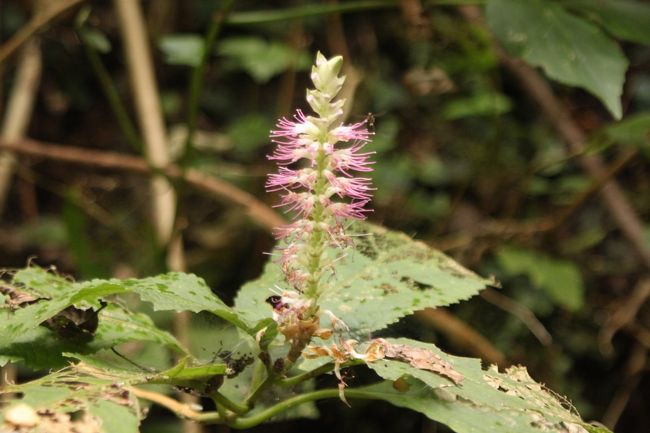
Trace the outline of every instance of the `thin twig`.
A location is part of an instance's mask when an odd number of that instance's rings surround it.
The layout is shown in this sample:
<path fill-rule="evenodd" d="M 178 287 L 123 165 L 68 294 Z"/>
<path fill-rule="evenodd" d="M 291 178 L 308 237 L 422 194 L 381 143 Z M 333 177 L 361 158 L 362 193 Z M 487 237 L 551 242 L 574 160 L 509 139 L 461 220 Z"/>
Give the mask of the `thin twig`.
<path fill-rule="evenodd" d="M 488 288 L 480 293 L 481 297 L 488 302 L 518 318 L 545 347 L 552 343 L 552 337 L 551 335 L 530 309 L 506 296 L 501 294 L 494 290 Z"/>
<path fill-rule="evenodd" d="M 193 138 L 196 127 L 199 109 L 200 96 L 202 92 L 208 60 L 212 54 L 214 45 L 223 27 L 224 21 L 228 15 L 234 3 L 234 0 L 226 0 L 213 21 L 210 24 L 209 28 L 204 38 L 201 59 L 199 65 L 192 69 L 189 81 L 187 119 L 186 117 L 187 134 L 185 142 L 184 153 L 180 160 L 183 161 L 190 157 L 193 151 Z"/>
<path fill-rule="evenodd" d="M 18 141 L 25 135 L 31 118 L 42 71 L 42 63 L 40 45 L 39 41 L 34 39 L 25 46 L 16 73 L 16 79 L 10 95 L 3 123 L 0 132 L 0 138 L 9 141 Z M 13 155 L 0 151 L 0 214 L 2 213 L 10 187 L 14 163 Z"/>
<path fill-rule="evenodd" d="M 602 352 L 609 354 L 613 353 L 612 339 L 618 331 L 632 324 L 638 312 L 642 306 L 650 296 L 650 278 L 645 277 L 638 282 L 632 292 L 622 304 L 611 313 L 602 328 L 599 335 L 599 345 Z"/>
<path fill-rule="evenodd" d="M 179 167 L 172 165 L 164 169 L 153 169 L 144 158 L 111 152 L 100 151 L 37 141 L 29 139 L 24 139 L 18 142 L 12 143 L 0 140 L 0 149 L 28 156 L 51 159 L 70 163 L 131 172 L 148 175 L 161 173 L 172 179 L 181 179 L 197 189 L 229 201 L 243 207 L 254 221 L 268 230 L 284 225 L 286 221 L 270 207 L 252 195 L 240 189 L 233 185 L 194 169 L 189 169 L 184 173 Z"/>
<path fill-rule="evenodd" d="M 61 0 L 52 2 L 42 13 L 36 14 L 33 18 L 0 47 L 0 64 L 3 63 L 35 34 L 59 16 L 75 6 L 83 2 L 85 0 Z"/>
<path fill-rule="evenodd" d="M 125 387 L 125 389 L 137 397 L 143 399 L 153 402 L 170 410 L 179 416 L 192 420 L 197 420 L 206 413 L 197 412 L 189 406 L 163 394 L 134 387 Z M 216 418 L 213 422 L 217 422 Z"/>
<path fill-rule="evenodd" d="M 640 344 L 637 344 L 634 348 L 627 361 L 625 368 L 625 377 L 621 385 L 616 392 L 602 418 L 602 423 L 613 431 L 625 409 L 632 395 L 638 386 L 641 380 L 643 371 L 647 363 L 648 355 L 648 349 Z"/>
<path fill-rule="evenodd" d="M 501 366 L 505 366 L 507 362 L 505 355 L 490 343 L 485 337 L 450 313 L 440 308 L 436 309 L 429 308 L 415 313 L 416 317 L 422 321 L 433 326 L 440 332 L 450 339 L 451 343 L 456 345 L 471 354 L 479 357 L 491 363 Z"/>

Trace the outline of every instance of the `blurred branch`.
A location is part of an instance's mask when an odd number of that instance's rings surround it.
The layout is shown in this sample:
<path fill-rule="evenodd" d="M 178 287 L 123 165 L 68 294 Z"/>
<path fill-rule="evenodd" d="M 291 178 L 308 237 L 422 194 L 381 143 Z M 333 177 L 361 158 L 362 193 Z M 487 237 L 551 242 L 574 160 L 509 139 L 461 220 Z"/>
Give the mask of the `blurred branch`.
<path fill-rule="evenodd" d="M 480 295 L 484 300 L 518 318 L 545 347 L 552 343 L 552 337 L 551 335 L 530 309 L 506 296 L 501 294 L 494 290 L 489 288 L 482 291 Z"/>
<path fill-rule="evenodd" d="M 168 166 L 170 158 L 161 108 L 153 66 L 153 62 L 141 8 L 139 0 L 113 0 L 116 10 L 126 53 L 126 57 L 138 120 L 144 141 L 146 156 L 152 166 L 158 168 Z M 161 245 L 166 245 L 169 241 L 172 234 L 176 211 L 176 195 L 171 185 L 164 178 L 154 177 L 151 182 L 153 206 L 153 219 L 158 240 Z"/>
<path fill-rule="evenodd" d="M 10 93 L 4 118 L 0 131 L 0 140 L 9 140 L 14 141 L 19 140 L 26 134 L 32 114 L 42 72 L 42 63 L 40 43 L 37 38 L 30 39 L 32 32 L 22 32 L 27 26 L 0 48 L 0 64 L 4 64 L 4 59 L 14 50 L 21 46 L 23 42 L 28 41 L 21 53 L 21 57 L 15 74 L 15 81 Z M 14 171 L 15 159 L 12 154 L 0 151 L 0 216 L 4 209 Z M 15 380 L 16 372 L 12 365 L 8 365 L 0 369 L 0 388 Z M 33 21 L 38 17 L 39 9 L 44 5 L 43 0 L 39 0 L 35 5 L 35 15 Z M 23 40 L 15 38 L 22 33 L 25 36 Z"/>
<path fill-rule="evenodd" d="M 24 44 L 36 33 L 60 15 L 77 5 L 85 0 L 59 0 L 57 1 L 49 1 L 47 7 L 40 13 L 35 14 L 30 21 L 17 32 L 6 42 L 0 48 L 0 64 L 4 63 L 10 56 Z"/>
<path fill-rule="evenodd" d="M 585 134 L 571 117 L 570 113 L 561 103 L 546 80 L 534 69 L 523 62 L 510 56 L 494 41 L 494 47 L 500 61 L 520 82 L 522 86 L 532 99 L 539 104 L 544 115 L 566 143 L 570 151 L 576 153 L 580 153 L 585 149 L 586 138 Z M 643 224 L 615 180 L 610 180 L 602 187 L 601 192 L 604 204 L 611 216 L 632 245 L 648 269 L 650 269 L 650 249 L 645 241 Z M 606 178 L 607 170 L 602 160 L 597 155 L 580 154 L 576 160 L 590 176 L 596 179 Z M 471 5 L 459 8 L 464 16 L 470 21 L 485 27 L 484 20 L 479 8 Z"/>
<path fill-rule="evenodd" d="M 166 408 L 178 415 L 180 417 L 192 420 L 198 420 L 202 413 L 195 411 L 188 405 L 180 402 L 163 394 L 152 391 L 131 387 L 124 388 L 140 399 L 144 399 L 150 401 Z"/>
<path fill-rule="evenodd" d="M 622 329 L 633 323 L 637 314 L 642 306 L 650 296 L 650 278 L 642 278 L 636 285 L 632 292 L 622 304 L 611 313 L 602 328 L 599 335 L 599 345 L 602 352 L 609 354 L 613 353 L 612 340 L 617 332 Z"/>
<path fill-rule="evenodd" d="M 17 69 L 15 82 L 11 91 L 0 133 L 0 139 L 8 141 L 18 141 L 25 135 L 32 115 L 33 107 L 40 81 L 42 66 L 40 44 L 38 40 L 33 39 L 25 46 Z M 0 214 L 2 213 L 10 186 L 14 163 L 13 155 L 1 152 L 0 157 Z"/>
<path fill-rule="evenodd" d="M 602 418 L 602 423 L 613 431 L 625 409 L 632 395 L 637 388 L 641 380 L 647 361 L 648 349 L 638 343 L 633 349 L 627 361 L 625 368 L 625 377 L 611 401 Z"/>
<path fill-rule="evenodd" d="M 274 228 L 285 223 L 285 220 L 270 207 L 253 196 L 231 184 L 215 178 L 194 169 L 190 169 L 183 172 L 178 166 L 172 165 L 161 169 L 152 167 L 145 159 L 134 156 L 62 145 L 37 141 L 29 139 L 24 139 L 17 142 L 11 142 L 0 140 L 0 150 L 5 150 L 28 156 L 52 159 L 64 162 L 79 164 L 110 169 L 114 169 L 149 175 L 156 174 L 162 174 L 172 179 L 181 179 L 197 189 L 228 200 L 245 208 L 251 218 L 269 231 Z"/>
<path fill-rule="evenodd" d="M 447 311 L 439 308 L 435 309 L 428 308 L 417 312 L 414 315 L 423 322 L 432 326 L 449 339 L 452 344 L 473 355 L 481 358 L 491 363 L 501 366 L 505 366 L 507 362 L 505 355 L 490 343 L 487 339 L 465 323 Z"/>

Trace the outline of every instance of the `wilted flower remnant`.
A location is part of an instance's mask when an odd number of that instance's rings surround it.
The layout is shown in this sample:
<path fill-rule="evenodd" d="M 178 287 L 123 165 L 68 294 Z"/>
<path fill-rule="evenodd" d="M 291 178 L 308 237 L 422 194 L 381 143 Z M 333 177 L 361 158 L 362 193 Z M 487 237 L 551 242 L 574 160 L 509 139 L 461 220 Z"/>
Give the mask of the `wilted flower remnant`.
<path fill-rule="evenodd" d="M 364 219 L 369 210 L 367 206 L 373 189 L 369 178 L 356 176 L 357 172 L 368 172 L 372 170 L 370 156 L 374 152 L 364 152 L 363 148 L 372 134 L 366 127 L 366 121 L 345 125 L 341 121 L 345 99 L 333 100 L 341 90 L 345 77 L 338 76 L 343 60 L 339 55 L 328 60 L 318 52 L 311 74 L 314 89 L 308 89 L 306 100 L 315 115 L 307 115 L 298 109 L 292 119 L 282 118 L 271 133 L 272 140 L 277 146 L 268 159 L 278 162 L 278 172 L 270 175 L 266 184 L 267 192 L 281 192 L 280 206 L 294 214 L 293 222 L 276 230 L 276 237 L 284 242 L 279 263 L 292 290 L 286 290 L 272 300 L 275 318 L 280 330 L 293 345 L 288 360 L 295 361 L 319 327 L 318 299 L 322 292 L 321 284 L 324 276 L 332 270 L 334 262 L 340 257 L 328 257 L 325 249 L 329 247 L 344 247 L 351 243 L 343 228 L 347 219 Z M 335 326 L 336 318 L 332 317 Z"/>

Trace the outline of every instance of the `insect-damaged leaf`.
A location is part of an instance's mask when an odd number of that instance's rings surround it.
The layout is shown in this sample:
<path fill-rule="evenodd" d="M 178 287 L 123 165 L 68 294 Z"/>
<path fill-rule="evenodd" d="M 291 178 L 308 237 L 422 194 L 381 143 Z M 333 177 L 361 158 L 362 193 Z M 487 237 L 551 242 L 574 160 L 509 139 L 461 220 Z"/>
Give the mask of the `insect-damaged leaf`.
<path fill-rule="evenodd" d="M 385 358 L 406 362 L 416 369 L 430 371 L 442 375 L 457 384 L 462 381 L 463 375 L 455 370 L 451 364 L 445 361 L 439 356 L 431 350 L 425 348 L 401 344 L 392 344 L 387 341 L 384 345 L 384 354 Z"/>
<path fill-rule="evenodd" d="M 458 384 L 440 375 L 414 366 L 409 363 L 388 359 L 378 360 L 367 365 L 388 382 L 354 389 L 363 392 L 365 398 L 382 399 L 395 405 L 418 411 L 434 420 L 445 424 L 458 433 L 544 433 L 582 433 L 596 431 L 594 427 L 583 421 L 567 400 L 549 391 L 530 377 L 524 367 L 514 366 L 500 373 L 495 365 L 486 370 L 481 367 L 481 360 L 447 355 L 433 345 L 407 339 L 386 339 L 391 345 L 418 347 L 434 353 L 464 377 Z"/>
<path fill-rule="evenodd" d="M 138 433 L 140 412 L 137 400 L 123 387 L 124 383 L 137 380 L 135 375 L 129 378 L 119 377 L 119 385 L 114 377 L 107 375 L 101 378 L 91 376 L 78 367 L 71 367 L 51 374 L 37 380 L 19 385 L 10 385 L 0 390 L 0 396 L 9 398 L 6 405 L 0 408 L 0 431 L 27 433 L 80 431 L 102 433 Z M 10 400 L 15 395 L 21 396 L 20 400 Z"/>
<path fill-rule="evenodd" d="M 41 324 L 47 321 L 52 325 L 51 319 L 70 307 L 75 306 L 75 320 L 71 320 L 70 313 L 59 317 L 65 319 L 66 330 L 76 322 L 87 323 L 78 317 L 80 310 L 97 310 L 101 308 L 103 298 L 110 295 L 128 292 L 136 293 L 145 301 L 152 303 L 155 310 L 193 311 L 191 312 L 208 311 L 240 327 L 245 326 L 231 308 L 214 295 L 203 279 L 194 275 L 175 272 L 147 278 L 122 280 L 114 279 L 106 280 L 96 279 L 85 282 L 74 282 L 38 267 L 31 267 L 17 271 L 8 285 L 36 299 L 28 303 L 21 304 L 21 309 L 7 303 L 12 299 L 5 296 L 4 305 L 0 304 L 0 333 L 3 337 L 0 348 L 10 345 Z"/>
<path fill-rule="evenodd" d="M 424 308 L 448 305 L 473 296 L 492 282 L 473 273 L 442 253 L 404 234 L 366 223 L 356 223 L 347 230 L 353 240 L 353 246 L 344 250 L 345 256 L 336 262 L 336 273 L 322 281 L 322 295 L 319 302 L 322 308 L 330 311 L 346 323 L 352 331 L 361 334 L 381 329 L 407 315 Z M 236 299 L 236 309 L 251 325 L 271 315 L 270 307 L 265 302 L 274 287 L 288 288 L 281 270 L 275 263 L 269 262 L 258 279 L 243 286 Z M 339 257 L 341 250 L 332 249 L 328 252 L 331 257 Z"/>

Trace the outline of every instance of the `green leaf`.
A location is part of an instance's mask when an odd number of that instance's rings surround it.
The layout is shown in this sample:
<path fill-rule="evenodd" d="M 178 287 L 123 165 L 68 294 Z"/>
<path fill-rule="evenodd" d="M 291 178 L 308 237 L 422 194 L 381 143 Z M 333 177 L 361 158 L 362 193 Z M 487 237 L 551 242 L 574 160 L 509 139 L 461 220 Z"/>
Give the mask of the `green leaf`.
<path fill-rule="evenodd" d="M 431 419 L 445 424 L 458 433 L 497 433 L 501 432 L 534 433 L 549 432 L 564 433 L 571 431 L 584 433 L 590 426 L 581 419 L 567 400 L 549 391 L 542 385 L 531 379 L 525 368 L 518 366 L 512 367 L 500 373 L 495 365 L 483 370 L 481 360 L 447 355 L 434 345 L 407 339 L 388 339 L 389 344 L 397 344 L 426 349 L 439 357 L 464 376 L 457 385 L 436 373 L 419 369 L 404 362 L 384 359 L 367 364 L 388 382 L 354 389 L 369 398 L 375 398 L 387 401 L 397 406 L 409 408 L 422 413 Z"/>
<path fill-rule="evenodd" d="M 107 283 L 94 285 L 80 286 L 65 279 L 38 268 L 33 268 L 28 272 L 18 272 L 12 280 L 11 284 L 26 292 L 51 297 L 51 299 L 41 299 L 32 304 L 13 311 L 3 308 L 2 319 L 0 326 L 0 333 L 3 337 L 2 347 L 10 344 L 37 327 L 46 320 L 53 317 L 66 308 L 76 304 L 81 305 L 83 303 L 85 308 L 90 308 L 88 303 L 95 303 L 99 299 L 105 296 L 122 292 L 126 290 L 123 286 Z"/>
<path fill-rule="evenodd" d="M 255 37 L 233 37 L 224 39 L 219 43 L 219 53 L 229 58 L 250 75 L 258 83 L 266 83 L 274 76 L 288 69 L 293 68 L 300 70 L 306 69 L 310 65 L 311 60 L 304 51 L 298 51 L 286 44 L 279 42 L 268 42 L 263 39 Z"/>
<path fill-rule="evenodd" d="M 0 424 L 10 425 L 11 412 L 19 403 L 38 418 L 39 425 L 31 429 L 21 429 L 20 432 L 67 431 L 94 431 L 104 433 L 138 433 L 140 411 L 137 399 L 128 392 L 123 386 L 136 380 L 137 376 L 132 375 L 130 379 L 104 374 L 102 378 L 94 377 L 84 370 L 75 367 L 71 367 L 48 375 L 37 380 L 19 385 L 9 385 L 0 390 L 0 395 L 6 394 L 10 398 L 7 405 L 0 408 Z M 14 392 L 22 397 L 18 400 L 10 400 Z"/>
<path fill-rule="evenodd" d="M 443 117 L 448 120 L 452 120 L 476 116 L 497 116 L 508 112 L 512 107 L 512 103 L 510 99 L 501 93 L 492 92 L 494 93 L 481 93 L 465 98 L 458 98 L 451 101 L 445 106 L 443 113 Z"/>
<path fill-rule="evenodd" d="M 214 295 L 203 279 L 191 274 L 177 273 L 170 273 L 148 278 L 121 280 L 116 279 L 106 280 L 97 279 L 85 282 L 76 283 L 36 267 L 32 267 L 18 271 L 13 277 L 11 284 L 23 291 L 42 299 L 19 309 L 0 308 L 0 333 L 4 338 L 0 347 L 8 346 L 27 333 L 68 307 L 75 305 L 83 309 L 99 308 L 99 300 L 108 295 L 129 292 L 137 293 L 143 301 L 151 302 L 155 310 L 192 311 L 193 312 L 208 311 L 237 326 L 247 329 L 245 325 L 237 316 L 235 312 Z"/>
<path fill-rule="evenodd" d="M 111 44 L 109 40 L 104 33 L 101 32 L 96 29 L 88 28 L 83 27 L 78 30 L 79 34 L 83 41 L 85 43 L 92 48 L 97 51 L 103 54 L 109 53 L 111 50 Z"/>
<path fill-rule="evenodd" d="M 43 369 L 64 367 L 69 361 L 62 354 L 66 352 L 73 352 L 88 354 L 129 342 L 134 341 L 149 341 L 170 347 L 180 354 L 187 354 L 187 350 L 169 333 L 157 328 L 151 319 L 146 314 L 131 312 L 113 304 L 109 304 L 98 313 L 98 326 L 91 341 L 80 341 L 76 339 L 67 339 L 59 336 L 51 330 L 42 326 L 37 327 L 19 336 L 10 344 L 0 344 L 0 358 L 4 356 L 7 360 L 23 362 L 27 367 L 35 369 Z M 0 365 L 5 364 L 0 359 Z"/>
<path fill-rule="evenodd" d="M 618 45 L 604 34 L 598 27 L 569 13 L 559 4 L 541 0 L 491 0 L 487 6 L 487 16 L 491 29 L 509 52 L 523 59 L 529 64 L 542 67 L 549 77 L 565 84 L 581 87 L 598 97 L 617 119 L 621 117 L 622 111 L 620 98 L 622 93 L 628 62 Z"/>
<path fill-rule="evenodd" d="M 572 311 L 580 310 L 584 303 L 584 284 L 579 270 L 576 265 L 569 261 L 555 259 L 537 252 L 513 247 L 503 247 L 498 250 L 497 257 L 505 272 L 511 275 L 526 274 L 536 286 L 544 290 L 555 303 Z"/>
<path fill-rule="evenodd" d="M 424 308 L 448 305 L 473 296 L 491 282 L 464 268 L 442 253 L 404 234 L 366 223 L 357 223 L 349 228 L 348 232 L 354 240 L 355 247 L 345 250 L 346 256 L 337 262 L 335 274 L 325 282 L 320 302 L 322 308 L 330 311 L 345 322 L 353 332 L 366 333 L 381 329 L 407 315 Z M 271 308 L 265 301 L 276 287 L 287 288 L 282 272 L 275 263 L 269 262 L 260 278 L 243 286 L 235 301 L 236 309 L 251 325 L 271 315 Z M 330 254 L 335 257 L 340 251 L 331 249 Z"/>
<path fill-rule="evenodd" d="M 166 63 L 174 65 L 181 65 L 195 67 L 200 65 L 203 56 L 204 46 L 204 42 L 201 36 L 194 34 L 170 34 L 162 37 L 159 41 L 159 49 L 163 52 Z"/>
<path fill-rule="evenodd" d="M 624 120 L 608 125 L 597 132 L 592 139 L 589 147 L 595 147 L 600 149 L 614 143 L 639 149 L 645 156 L 650 157 L 650 112 L 643 112 L 627 117 Z"/>
<path fill-rule="evenodd" d="M 650 5 L 636 1 L 620 0 L 562 0 L 568 7 L 577 11 L 584 13 L 595 21 L 616 37 L 633 42 L 650 45 Z"/>

